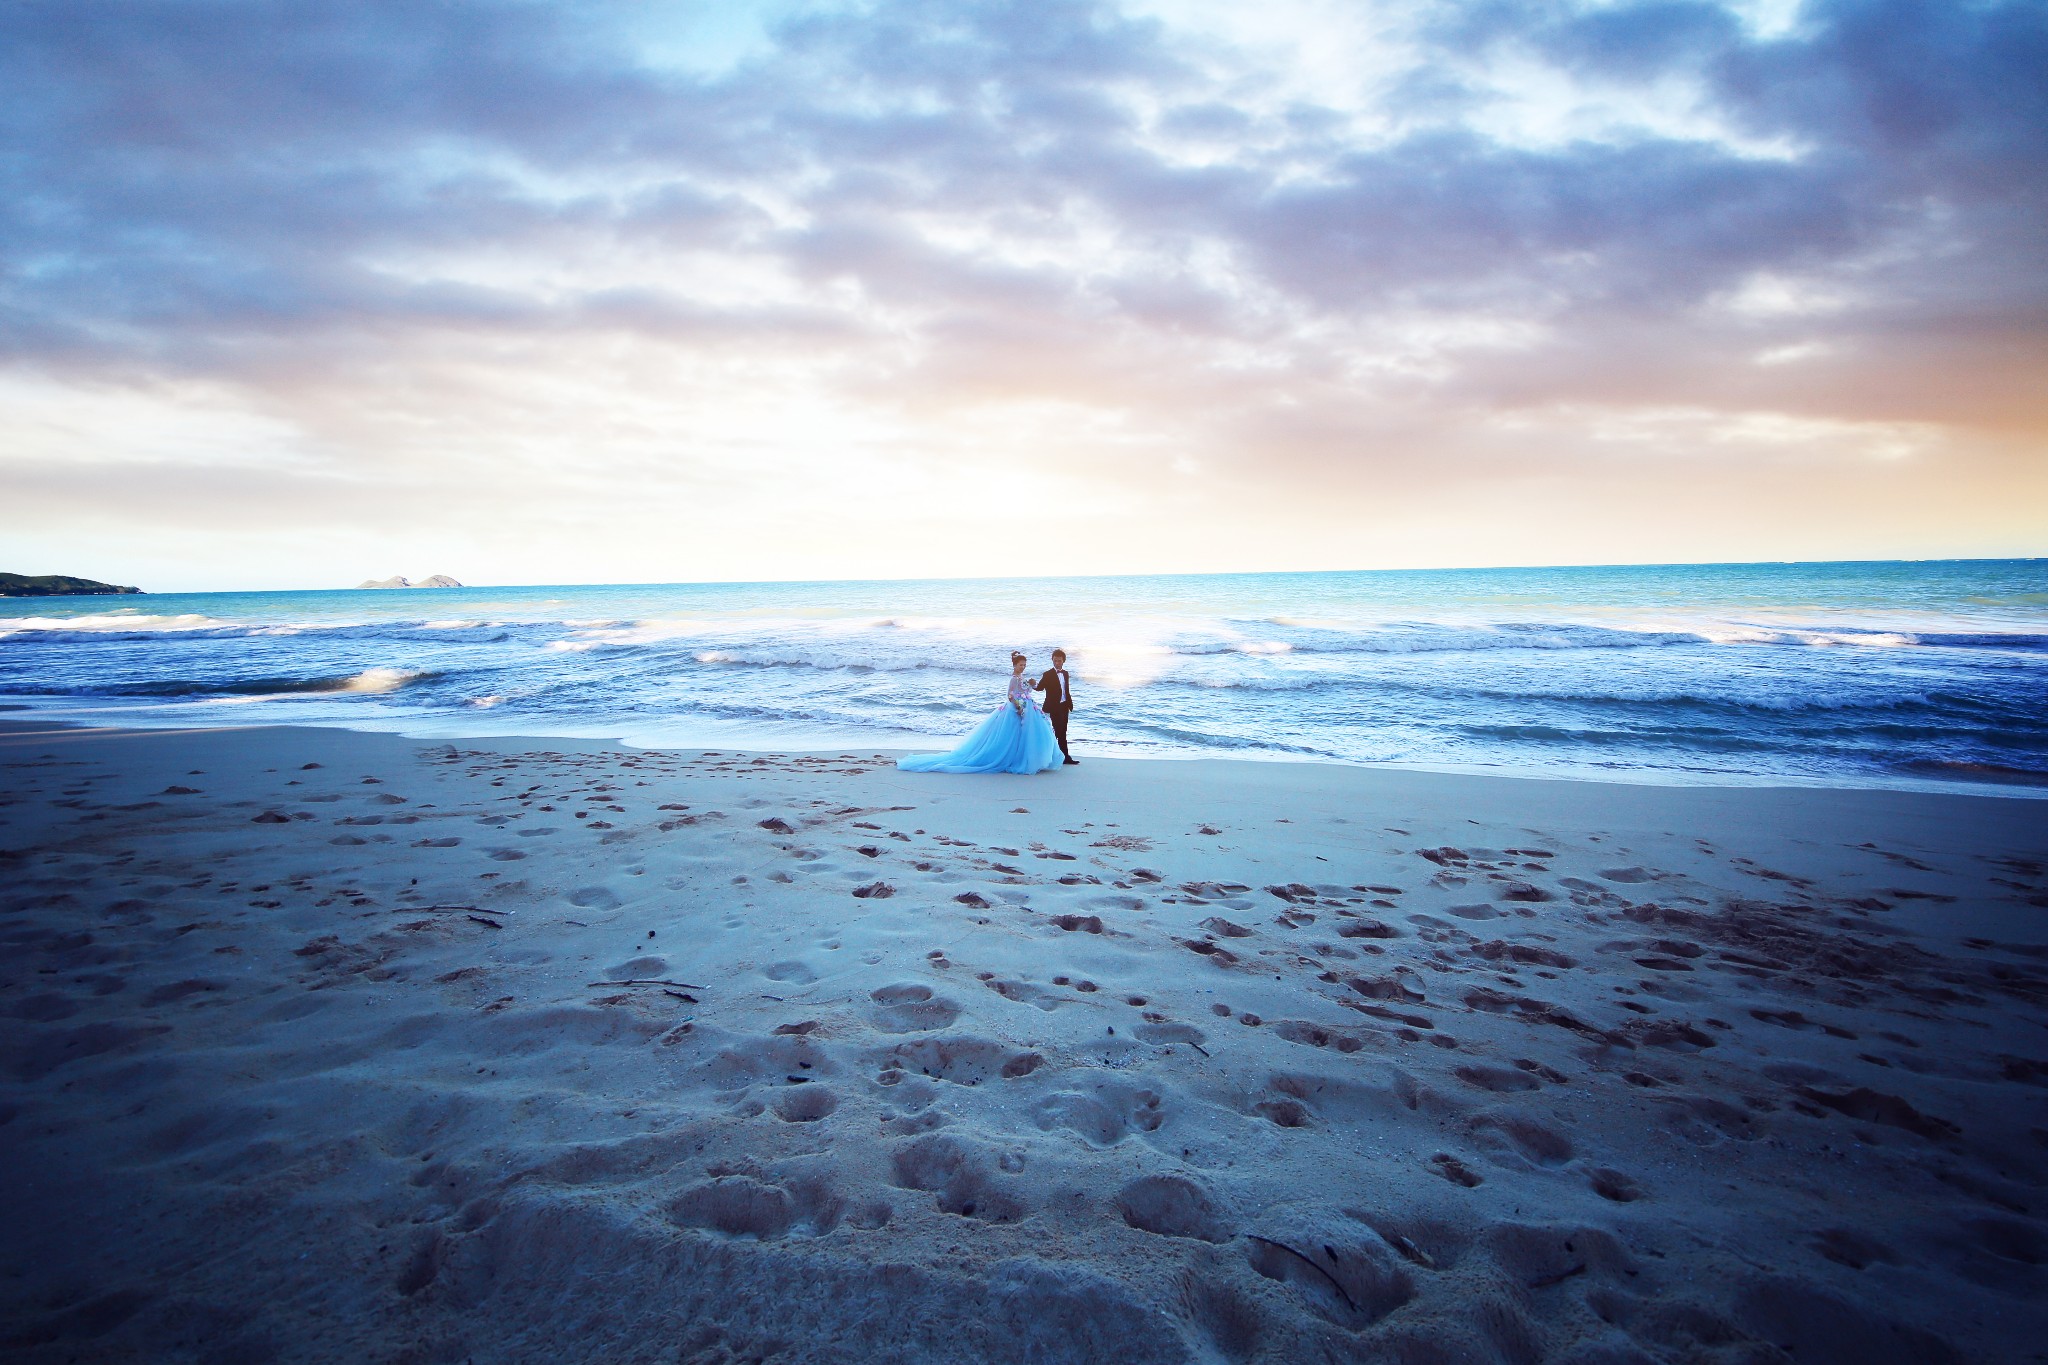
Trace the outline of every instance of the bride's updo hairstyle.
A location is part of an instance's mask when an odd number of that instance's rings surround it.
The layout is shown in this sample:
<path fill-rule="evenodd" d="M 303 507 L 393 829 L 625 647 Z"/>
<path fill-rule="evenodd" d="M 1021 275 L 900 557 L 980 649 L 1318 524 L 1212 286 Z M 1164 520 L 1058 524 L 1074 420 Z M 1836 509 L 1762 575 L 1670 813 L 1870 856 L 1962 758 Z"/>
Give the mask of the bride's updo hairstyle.
<path fill-rule="evenodd" d="M 1013 652 L 1010 657 L 1012 663 L 1024 661 L 1026 657 L 1022 652 Z"/>

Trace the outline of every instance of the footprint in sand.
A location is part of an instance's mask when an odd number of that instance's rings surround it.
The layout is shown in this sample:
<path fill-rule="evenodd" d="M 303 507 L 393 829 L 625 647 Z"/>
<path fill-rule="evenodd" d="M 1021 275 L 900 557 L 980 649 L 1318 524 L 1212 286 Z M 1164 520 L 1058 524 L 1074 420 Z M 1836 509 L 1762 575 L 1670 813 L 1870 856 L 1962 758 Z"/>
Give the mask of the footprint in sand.
<path fill-rule="evenodd" d="M 787 1085 L 789 1076 L 823 1076 L 837 1069 L 812 1039 L 804 1035 L 773 1035 L 765 1037 L 741 1037 L 702 1064 L 702 1074 L 719 1090 L 739 1090 L 765 1082 L 778 1087 Z"/>
<path fill-rule="evenodd" d="M 1206 1035 L 1199 1030 L 1187 1024 L 1169 1021 L 1140 1023 L 1132 1032 L 1142 1041 L 1159 1045 L 1181 1043 L 1199 1046 L 1206 1040 Z"/>
<path fill-rule="evenodd" d="M 1338 925 L 1336 931 L 1339 937 L 1347 939 L 1387 939 L 1399 937 L 1399 931 L 1379 920 L 1367 918 L 1355 918 L 1346 920 Z"/>
<path fill-rule="evenodd" d="M 1128 1226 L 1154 1234 L 1223 1243 L 1235 1236 L 1235 1225 L 1207 1190 L 1182 1176 L 1159 1175 L 1137 1178 L 1121 1188 L 1113 1204 Z"/>
<path fill-rule="evenodd" d="M 1469 920 L 1484 920 L 1503 917 L 1504 912 L 1490 904 L 1474 903 L 1447 907 L 1447 913 Z"/>
<path fill-rule="evenodd" d="M 882 1070 L 877 1080 L 893 1085 L 907 1073 L 972 1087 L 993 1079 L 1016 1079 L 1029 1075 L 1043 1064 L 1044 1058 L 1035 1051 L 1015 1051 L 1000 1044 L 978 1038 L 955 1036 L 903 1042 L 875 1058 Z"/>
<path fill-rule="evenodd" d="M 935 1030 L 950 1026 L 960 1016 L 960 1008 L 955 1002 L 937 996 L 923 984 L 906 983 L 879 988 L 869 994 L 876 1007 L 872 1012 L 877 1028 L 886 1033 L 906 1033 Z"/>
<path fill-rule="evenodd" d="M 1064 1129 L 1075 1134 L 1093 1147 L 1106 1148 L 1115 1145 L 1134 1133 L 1157 1131 L 1166 1121 L 1160 1094 L 1152 1089 L 1111 1081 L 1098 1083 L 1091 1094 L 1073 1090 L 1056 1092 L 1041 1098 L 1033 1108 L 1035 1123 L 1045 1131 Z"/>
<path fill-rule="evenodd" d="M 1031 1005 L 1046 1012 L 1051 1012 L 1070 1002 L 1068 997 L 1029 983 L 998 978 L 988 972 L 979 975 L 988 988 L 1007 999 Z"/>
<path fill-rule="evenodd" d="M 934 1192 L 940 1211 L 992 1223 L 1014 1223 L 1028 1216 L 1029 1209 L 1022 1199 L 994 1177 L 987 1154 L 948 1134 L 933 1134 L 917 1139 L 896 1151 L 892 1158 L 894 1181 L 901 1188 Z"/>
<path fill-rule="evenodd" d="M 770 1241 L 791 1234 L 822 1235 L 839 1225 L 844 1203 L 835 1197 L 810 1197 L 742 1175 L 721 1177 L 684 1191 L 668 1204 L 667 1215 L 678 1225 L 717 1233 L 728 1237 Z"/>
<path fill-rule="evenodd" d="M 1501 1273 L 1531 1290 L 1549 1289 L 1588 1274 L 1595 1282 L 1611 1277 L 1632 1279 L 1641 1273 L 1625 1245 L 1612 1234 L 1600 1229 L 1564 1223 L 1530 1224 L 1501 1221 L 1486 1227 L 1473 1251 L 1492 1261 Z M 1853 1353 L 1832 1359 L 1868 1361 L 1871 1357 Z M 1801 1351 L 1791 1358 L 1806 1360 L 1820 1358 Z M 1768 1340 L 1783 1341 L 1783 1336 L 1773 1336 Z"/>
<path fill-rule="evenodd" d="M 1274 1021 L 1271 1028 L 1275 1035 L 1288 1042 L 1315 1048 L 1333 1048 L 1342 1053 L 1359 1052 L 1365 1044 L 1356 1034 L 1347 1030 L 1326 1027 L 1304 1021 L 1283 1019 Z M 1423 1020 L 1424 1027 L 1430 1026 L 1429 1021 Z"/>
<path fill-rule="evenodd" d="M 1269 1214 L 1244 1235 L 1245 1253 L 1251 1268 L 1262 1277 L 1284 1284 L 1298 1303 L 1320 1318 L 1344 1328 L 1357 1329 L 1386 1316 L 1415 1296 L 1414 1278 L 1391 1247 L 1368 1225 L 1323 1209 L 1298 1209 Z"/>
<path fill-rule="evenodd" d="M 1756 1141 L 1767 1133 L 1764 1124 L 1752 1113 L 1727 1102 L 1707 1096 L 1677 1095 L 1666 1101 L 1664 1111 L 1665 1125 L 1698 1145 L 1714 1145 L 1725 1139 L 1745 1142 Z"/>
<path fill-rule="evenodd" d="M 1536 1078 L 1521 1070 L 1482 1065 L 1466 1065 L 1455 1068 L 1454 1075 L 1465 1083 L 1493 1093 L 1507 1093 L 1539 1090 L 1541 1084 Z"/>
<path fill-rule="evenodd" d="M 1244 938 L 1253 936 L 1254 930 L 1220 917 L 1210 917 L 1200 922 L 1200 927 L 1207 930 L 1221 938 Z"/>
<path fill-rule="evenodd" d="M 1510 1169 L 1555 1168 L 1570 1162 L 1575 1154 L 1572 1143 L 1566 1136 L 1533 1118 L 1512 1112 L 1497 1112 L 1479 1116 L 1472 1121 L 1473 1136 L 1495 1162 Z"/>
<path fill-rule="evenodd" d="M 835 1113 L 840 1103 L 835 1093 L 814 1083 L 790 1087 L 770 1100 L 770 1109 L 784 1122 L 799 1123 L 817 1122 Z"/>
<path fill-rule="evenodd" d="M 1375 977 L 1360 976 L 1348 978 L 1345 983 L 1355 993 L 1369 998 L 1409 1004 L 1423 1003 L 1426 998 L 1421 979 L 1407 968 L 1397 968 L 1392 974 Z"/>
<path fill-rule="evenodd" d="M 1625 1174 L 1607 1167 L 1597 1167 L 1588 1172 L 1591 1189 L 1603 1198 L 1616 1202 L 1632 1202 L 1642 1197 L 1644 1192 L 1636 1181 Z"/>
<path fill-rule="evenodd" d="M 1236 955 L 1221 947 L 1212 940 L 1175 939 L 1181 946 L 1208 959 L 1212 964 L 1220 968 L 1227 969 L 1235 966 L 1239 960 Z"/>
<path fill-rule="evenodd" d="M 1439 1174 L 1453 1183 L 1469 1188 L 1477 1188 L 1484 1180 L 1459 1158 L 1445 1153 L 1437 1153 L 1429 1159 L 1430 1166 Z"/>
<path fill-rule="evenodd" d="M 1280 1127 L 1293 1129 L 1310 1127 L 1313 1120 L 1313 1112 L 1298 1099 L 1283 1096 L 1255 1102 L 1251 1112 Z"/>

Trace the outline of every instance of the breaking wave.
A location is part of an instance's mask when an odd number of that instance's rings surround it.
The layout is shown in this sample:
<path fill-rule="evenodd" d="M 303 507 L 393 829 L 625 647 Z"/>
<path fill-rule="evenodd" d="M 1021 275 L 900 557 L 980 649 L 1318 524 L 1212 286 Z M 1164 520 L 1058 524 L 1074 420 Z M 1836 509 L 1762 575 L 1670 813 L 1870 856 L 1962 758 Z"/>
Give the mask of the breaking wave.
<path fill-rule="evenodd" d="M 250 697 L 343 694 L 384 695 L 435 678 L 435 673 L 391 668 L 370 668 L 352 674 L 322 677 L 266 677 L 223 680 L 175 679 L 87 684 L 0 683 L 0 692 L 12 695 L 43 695 L 171 698 L 220 696 L 225 697 Z"/>

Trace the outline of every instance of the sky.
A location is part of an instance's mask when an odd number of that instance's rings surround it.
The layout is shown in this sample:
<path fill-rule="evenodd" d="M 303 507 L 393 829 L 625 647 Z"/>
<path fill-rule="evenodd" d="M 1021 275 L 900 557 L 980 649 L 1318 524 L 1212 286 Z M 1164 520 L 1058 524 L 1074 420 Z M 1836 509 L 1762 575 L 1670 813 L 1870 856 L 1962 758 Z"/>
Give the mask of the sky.
<path fill-rule="evenodd" d="M 1595 0 L 1006 0 L 869 3 L 615 0 L 18 0 L 0 8 L 0 568 L 183 590 L 328 587 L 441 572 L 481 584 L 960 576 L 2048 554 L 2048 4 L 1965 0 Z"/>

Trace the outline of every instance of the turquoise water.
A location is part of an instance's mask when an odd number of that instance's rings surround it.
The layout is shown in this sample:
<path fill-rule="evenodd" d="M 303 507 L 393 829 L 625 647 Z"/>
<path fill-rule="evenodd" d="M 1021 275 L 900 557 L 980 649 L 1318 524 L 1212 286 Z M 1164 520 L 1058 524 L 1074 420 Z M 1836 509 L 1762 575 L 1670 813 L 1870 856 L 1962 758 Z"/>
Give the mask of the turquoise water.
<path fill-rule="evenodd" d="M 617 736 L 650 746 L 922 748 L 958 737 L 1000 700 L 1013 646 L 1041 667 L 1054 644 L 1069 649 L 1077 681 L 1076 753 L 1133 756 L 1219 755 L 1634 777 L 1655 780 L 1797 779 L 1862 784 L 1993 782 L 2048 785 L 2048 560 L 1102 577 L 1075 579 L 541 587 L 165 595 L 0 602 L 0 697 L 38 710 L 129 724 L 315 723 L 440 736 L 495 733 Z"/>

